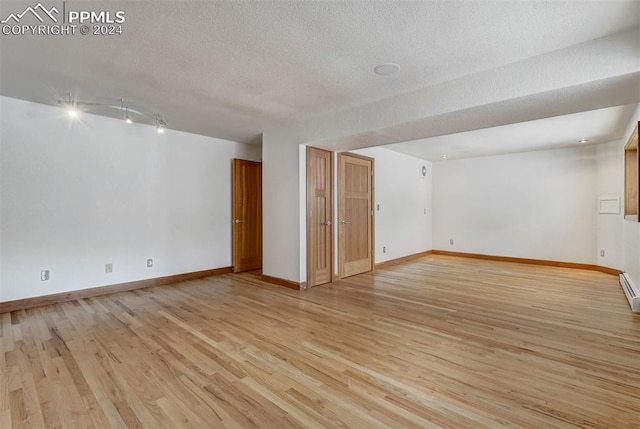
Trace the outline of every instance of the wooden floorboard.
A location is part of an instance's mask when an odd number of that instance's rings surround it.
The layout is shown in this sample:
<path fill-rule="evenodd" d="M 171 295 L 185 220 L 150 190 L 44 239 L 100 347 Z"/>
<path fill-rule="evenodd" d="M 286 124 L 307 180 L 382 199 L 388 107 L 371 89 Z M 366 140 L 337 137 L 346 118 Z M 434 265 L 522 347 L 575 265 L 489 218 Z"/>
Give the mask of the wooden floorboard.
<path fill-rule="evenodd" d="M 302 292 L 261 282 L 258 274 L 231 274 L 0 314 L 0 427 L 95 427 L 142 427 L 379 428 L 640 428 L 640 317 L 632 314 L 616 277 L 598 272 L 431 255 Z"/>

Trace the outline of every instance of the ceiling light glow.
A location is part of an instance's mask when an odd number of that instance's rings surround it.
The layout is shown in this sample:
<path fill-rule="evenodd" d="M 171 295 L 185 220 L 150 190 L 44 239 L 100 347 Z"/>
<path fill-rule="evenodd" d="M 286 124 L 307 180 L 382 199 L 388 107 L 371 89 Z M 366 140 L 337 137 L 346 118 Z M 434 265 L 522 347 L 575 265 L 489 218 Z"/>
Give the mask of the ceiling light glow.
<path fill-rule="evenodd" d="M 447 159 L 448 158 L 447 155 L 442 155 L 441 158 L 443 159 Z"/>
<path fill-rule="evenodd" d="M 583 144 L 589 142 L 589 140 L 585 138 L 583 138 L 579 140 L 579 143 Z"/>
<path fill-rule="evenodd" d="M 78 117 L 79 116 L 79 112 L 76 105 L 76 101 L 72 98 L 71 93 L 69 92 L 66 99 L 64 100 L 58 100 L 58 104 L 62 106 L 66 111 L 69 117 L 74 119 Z"/>

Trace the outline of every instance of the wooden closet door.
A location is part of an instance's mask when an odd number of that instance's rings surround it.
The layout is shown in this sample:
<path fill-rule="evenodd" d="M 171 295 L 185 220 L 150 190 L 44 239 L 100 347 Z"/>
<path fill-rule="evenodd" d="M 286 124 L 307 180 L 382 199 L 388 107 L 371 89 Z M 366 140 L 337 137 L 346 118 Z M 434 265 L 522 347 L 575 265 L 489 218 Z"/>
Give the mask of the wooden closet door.
<path fill-rule="evenodd" d="M 234 159 L 233 170 L 233 271 L 240 272 L 258 269 L 262 267 L 262 163 L 238 159 Z"/>
<path fill-rule="evenodd" d="M 331 152 L 319 149 L 308 147 L 307 152 L 307 277 L 307 285 L 311 287 L 331 282 L 333 269 L 333 225 L 332 221 L 333 213 L 333 158 Z"/>
<path fill-rule="evenodd" d="M 368 271 L 373 270 L 373 159 L 350 154 L 339 154 L 339 163 L 339 272 L 341 278 L 347 277 Z"/>

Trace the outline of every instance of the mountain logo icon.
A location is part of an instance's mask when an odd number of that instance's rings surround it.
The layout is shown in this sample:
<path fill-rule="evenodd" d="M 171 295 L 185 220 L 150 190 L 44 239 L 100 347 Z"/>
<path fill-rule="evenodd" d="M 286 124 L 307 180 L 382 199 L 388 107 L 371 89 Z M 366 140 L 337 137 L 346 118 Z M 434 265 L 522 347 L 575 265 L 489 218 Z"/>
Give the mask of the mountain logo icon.
<path fill-rule="evenodd" d="M 49 10 L 39 3 L 35 7 L 28 6 L 22 13 L 16 14 L 12 13 L 6 18 L 0 22 L 0 23 L 5 24 L 12 20 L 16 23 L 19 23 L 22 18 L 29 13 L 36 17 L 40 23 L 44 23 L 44 17 L 49 17 L 53 22 L 58 23 L 57 19 L 54 15 L 55 12 L 56 16 L 59 12 L 57 8 L 53 7 Z"/>

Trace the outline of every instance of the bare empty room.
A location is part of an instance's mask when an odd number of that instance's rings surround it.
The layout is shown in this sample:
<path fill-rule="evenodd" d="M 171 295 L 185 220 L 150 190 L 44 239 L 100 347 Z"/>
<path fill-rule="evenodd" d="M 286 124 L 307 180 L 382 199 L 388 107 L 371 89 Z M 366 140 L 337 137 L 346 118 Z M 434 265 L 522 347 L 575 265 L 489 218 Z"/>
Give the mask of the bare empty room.
<path fill-rule="evenodd" d="M 0 6 L 0 428 L 551 428 L 640 428 L 640 254 L 638 126 L 640 122 L 640 4 L 637 0 L 553 1 L 301 1 L 1 1 Z"/>

